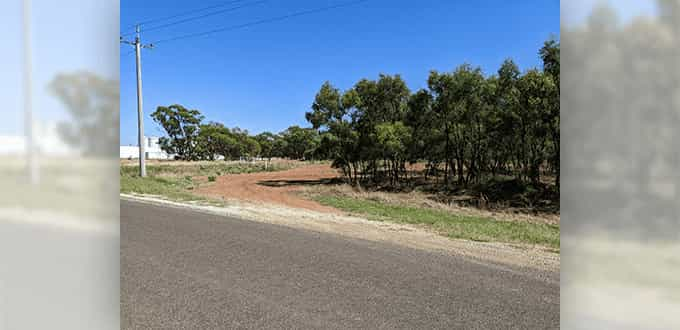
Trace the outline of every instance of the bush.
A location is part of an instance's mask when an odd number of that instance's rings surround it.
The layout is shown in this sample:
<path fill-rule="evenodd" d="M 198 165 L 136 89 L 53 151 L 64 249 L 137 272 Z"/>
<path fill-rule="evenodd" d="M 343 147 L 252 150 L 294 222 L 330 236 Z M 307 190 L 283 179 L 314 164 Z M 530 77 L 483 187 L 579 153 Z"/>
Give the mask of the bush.
<path fill-rule="evenodd" d="M 209 182 L 215 182 L 216 180 L 216 176 L 209 176 L 208 179 Z"/>

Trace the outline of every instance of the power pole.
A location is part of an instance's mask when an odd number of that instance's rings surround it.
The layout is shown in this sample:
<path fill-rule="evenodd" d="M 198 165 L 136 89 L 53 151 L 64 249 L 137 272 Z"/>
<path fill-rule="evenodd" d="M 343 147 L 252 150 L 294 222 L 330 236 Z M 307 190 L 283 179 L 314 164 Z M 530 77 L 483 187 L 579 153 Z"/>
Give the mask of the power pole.
<path fill-rule="evenodd" d="M 24 63 L 24 89 L 23 93 L 24 97 L 24 132 L 25 138 L 26 166 L 28 176 L 31 184 L 36 185 L 39 181 L 39 174 L 35 144 L 35 138 L 33 113 L 32 104 L 32 40 L 31 23 L 31 0 L 23 0 L 23 7 Z"/>
<path fill-rule="evenodd" d="M 142 84 L 141 57 L 141 52 L 142 48 L 152 48 L 153 44 L 145 45 L 142 44 L 140 34 L 141 32 L 140 25 L 136 25 L 136 36 L 134 41 L 126 41 L 121 37 L 121 43 L 129 44 L 135 47 L 136 59 L 137 92 L 138 120 L 138 135 L 139 155 L 140 177 L 146 177 L 145 154 L 144 128 L 143 123 L 143 107 Z"/>

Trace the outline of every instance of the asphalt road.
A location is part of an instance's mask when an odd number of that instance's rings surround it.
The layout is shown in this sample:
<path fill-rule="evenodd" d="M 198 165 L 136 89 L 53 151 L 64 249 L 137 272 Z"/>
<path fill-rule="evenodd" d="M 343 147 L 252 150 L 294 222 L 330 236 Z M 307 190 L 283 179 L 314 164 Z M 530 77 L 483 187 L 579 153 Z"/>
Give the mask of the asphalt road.
<path fill-rule="evenodd" d="M 121 200 L 121 329 L 224 329 L 238 328 L 393 329 L 544 329 L 559 328 L 560 314 L 559 274 L 553 274 L 553 281 L 542 280 L 525 270 L 509 270 L 495 265 L 476 262 L 460 257 L 274 225 L 211 215 L 184 209 L 162 207 Z"/>

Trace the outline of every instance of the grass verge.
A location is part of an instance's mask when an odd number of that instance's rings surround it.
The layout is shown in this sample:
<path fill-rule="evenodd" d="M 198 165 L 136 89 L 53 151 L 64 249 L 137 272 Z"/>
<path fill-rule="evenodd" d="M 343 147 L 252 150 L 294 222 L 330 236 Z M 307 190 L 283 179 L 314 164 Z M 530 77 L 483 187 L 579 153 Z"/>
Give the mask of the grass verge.
<path fill-rule="evenodd" d="M 322 195 L 314 197 L 321 204 L 363 216 L 373 221 L 387 221 L 410 224 L 424 225 L 443 235 L 453 238 L 487 242 L 519 243 L 544 246 L 555 252 L 559 252 L 560 244 L 560 232 L 559 225 L 529 223 L 525 222 L 500 221 L 489 218 L 460 215 L 440 210 L 391 204 L 369 200 L 343 196 Z"/>
<path fill-rule="evenodd" d="M 193 201 L 204 200 L 204 198 L 191 193 L 189 190 L 193 183 L 188 179 L 152 177 L 143 178 L 137 175 L 125 175 L 121 172 L 120 189 L 120 193 L 127 193 L 162 196 L 171 200 L 180 201 Z"/>

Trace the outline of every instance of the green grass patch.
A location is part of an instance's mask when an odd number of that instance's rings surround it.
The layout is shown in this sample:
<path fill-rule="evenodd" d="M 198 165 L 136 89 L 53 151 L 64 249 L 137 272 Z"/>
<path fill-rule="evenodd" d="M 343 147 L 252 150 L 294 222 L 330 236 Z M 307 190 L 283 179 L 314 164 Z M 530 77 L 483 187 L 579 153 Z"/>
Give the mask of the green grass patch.
<path fill-rule="evenodd" d="M 316 196 L 316 200 L 322 204 L 367 217 L 369 220 L 424 225 L 442 234 L 451 238 L 488 242 L 521 243 L 545 246 L 555 251 L 559 251 L 560 245 L 560 230 L 558 225 L 540 224 L 521 222 L 500 221 L 489 218 L 459 215 L 440 210 L 391 204 L 369 200 L 342 196 L 328 195 Z"/>
<path fill-rule="evenodd" d="M 192 201 L 203 200 L 205 199 L 192 193 L 188 190 L 193 189 L 191 180 L 176 178 L 166 178 L 149 176 L 142 178 L 136 174 L 132 175 L 124 175 L 121 167 L 120 190 L 121 193 L 133 193 L 138 194 L 162 196 L 172 200 L 181 201 Z"/>

